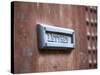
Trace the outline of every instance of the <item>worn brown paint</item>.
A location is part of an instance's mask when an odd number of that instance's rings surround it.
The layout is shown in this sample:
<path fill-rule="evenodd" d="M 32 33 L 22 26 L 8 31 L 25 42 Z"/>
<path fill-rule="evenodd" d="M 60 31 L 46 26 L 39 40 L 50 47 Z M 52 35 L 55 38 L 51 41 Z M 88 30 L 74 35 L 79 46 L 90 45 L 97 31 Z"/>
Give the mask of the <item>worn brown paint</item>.
<path fill-rule="evenodd" d="M 52 71 L 75 70 L 84 69 L 88 69 L 88 59 L 87 42 L 86 31 L 85 12 L 85 6 L 72 5 L 58 4 L 40 3 L 22 2 L 12 2 L 14 11 L 14 17 L 13 15 L 14 21 L 13 25 L 14 27 L 14 50 L 14 66 L 14 73 L 18 73 L 35 72 L 41 72 Z M 52 50 L 54 51 L 47 50 L 43 51 L 38 48 L 37 28 L 37 23 L 42 23 L 56 26 L 61 27 L 74 29 L 75 31 L 75 47 L 70 53 L 67 49 L 65 50 Z"/>

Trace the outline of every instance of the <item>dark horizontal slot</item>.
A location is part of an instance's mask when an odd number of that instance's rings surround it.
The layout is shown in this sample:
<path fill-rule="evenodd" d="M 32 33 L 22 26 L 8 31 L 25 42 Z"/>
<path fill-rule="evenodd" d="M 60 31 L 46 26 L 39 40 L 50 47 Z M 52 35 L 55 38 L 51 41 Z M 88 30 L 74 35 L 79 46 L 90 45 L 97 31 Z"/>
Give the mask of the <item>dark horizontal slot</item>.
<path fill-rule="evenodd" d="M 73 43 L 73 35 L 72 34 L 62 33 L 56 32 L 46 31 L 46 33 L 53 33 L 54 34 L 67 36 L 71 37 L 71 43 Z M 52 41 L 51 41 L 49 42 L 54 42 Z"/>

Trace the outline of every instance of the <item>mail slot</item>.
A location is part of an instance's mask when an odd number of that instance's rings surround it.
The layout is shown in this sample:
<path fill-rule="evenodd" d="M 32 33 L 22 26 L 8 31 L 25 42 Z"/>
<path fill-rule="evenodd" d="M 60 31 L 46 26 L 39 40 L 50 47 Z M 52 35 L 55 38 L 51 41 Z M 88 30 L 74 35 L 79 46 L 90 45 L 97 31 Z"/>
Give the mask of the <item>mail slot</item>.
<path fill-rule="evenodd" d="M 39 48 L 42 49 L 56 49 L 54 48 L 59 49 L 74 48 L 75 46 L 75 33 L 73 29 L 63 28 L 50 25 L 43 24 L 39 24 L 37 25 L 38 27 L 38 32 L 39 44 Z"/>

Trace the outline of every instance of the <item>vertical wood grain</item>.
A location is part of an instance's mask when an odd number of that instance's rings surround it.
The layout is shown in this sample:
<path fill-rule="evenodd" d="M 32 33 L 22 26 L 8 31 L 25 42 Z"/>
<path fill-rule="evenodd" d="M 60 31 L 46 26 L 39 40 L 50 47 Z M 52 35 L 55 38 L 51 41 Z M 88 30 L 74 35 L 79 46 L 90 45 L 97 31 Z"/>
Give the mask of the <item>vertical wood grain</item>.
<path fill-rule="evenodd" d="M 68 70 L 75 70 L 84 69 L 88 69 L 88 59 L 87 42 L 86 26 L 85 15 L 85 6 L 71 5 L 59 4 L 41 3 L 22 2 L 14 2 L 14 73 L 18 73 L 33 72 L 59 71 Z M 37 29 L 37 23 L 49 24 L 50 25 L 66 28 L 70 28 L 75 30 L 75 48 L 69 51 L 68 49 L 64 50 L 39 50 L 38 46 Z"/>

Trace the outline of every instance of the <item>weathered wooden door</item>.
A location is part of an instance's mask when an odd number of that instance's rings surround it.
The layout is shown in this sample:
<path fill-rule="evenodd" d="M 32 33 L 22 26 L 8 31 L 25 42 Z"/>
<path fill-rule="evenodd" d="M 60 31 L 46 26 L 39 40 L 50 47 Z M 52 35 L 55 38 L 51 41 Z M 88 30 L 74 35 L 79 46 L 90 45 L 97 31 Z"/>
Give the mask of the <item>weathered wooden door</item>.
<path fill-rule="evenodd" d="M 40 3 L 24 2 L 12 2 L 11 6 L 12 8 L 12 31 L 12 73 L 17 73 L 36 72 L 57 71 L 61 71 L 66 70 L 64 71 L 71 70 L 75 70 L 92 68 L 96 68 L 97 61 L 96 56 L 97 50 L 96 43 L 97 39 L 96 30 L 97 25 L 96 12 L 96 7 L 84 6 L 73 5 L 59 4 Z M 40 23 L 47 24 L 59 27 L 68 28 L 75 30 L 75 48 L 71 51 L 69 53 L 68 49 L 64 50 L 40 50 L 38 47 L 37 28 L 37 23 Z M 91 49 L 88 50 L 88 45 L 89 44 Z M 94 47 L 95 45 L 95 49 L 93 51 L 92 47 Z M 87 35 L 88 31 L 90 34 L 90 35 Z M 93 32 L 94 34 L 94 36 L 91 35 Z M 91 22 L 91 19 L 93 19 L 93 22 Z M 91 29 L 90 32 L 89 31 L 89 27 Z M 92 18 L 91 16 L 92 14 Z M 95 44 L 94 42 L 95 40 Z"/>

